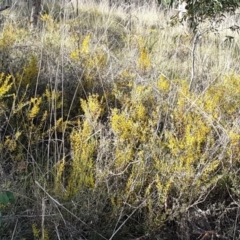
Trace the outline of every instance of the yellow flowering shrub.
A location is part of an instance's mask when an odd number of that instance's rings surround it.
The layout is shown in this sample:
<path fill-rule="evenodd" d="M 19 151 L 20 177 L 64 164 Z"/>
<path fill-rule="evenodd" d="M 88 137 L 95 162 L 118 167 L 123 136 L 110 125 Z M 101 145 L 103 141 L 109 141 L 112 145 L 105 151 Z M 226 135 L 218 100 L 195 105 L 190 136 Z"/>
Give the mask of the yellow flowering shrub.
<path fill-rule="evenodd" d="M 32 226 L 32 231 L 34 238 L 34 240 L 49 240 L 50 238 L 49 239 L 49 234 L 47 229 L 41 229 L 40 231 L 40 227 L 39 229 L 36 223 L 33 223 Z"/>
<path fill-rule="evenodd" d="M 144 43 L 142 38 L 141 37 L 138 41 L 139 46 L 139 50 L 138 65 L 139 69 L 144 73 L 148 70 L 150 69 L 151 65 L 150 53 L 149 52 L 147 48 Z"/>
<path fill-rule="evenodd" d="M 11 77 L 10 75 L 6 76 L 5 77 L 4 73 L 1 73 L 0 76 L 0 99 L 2 99 L 7 92 L 11 89 L 13 83 L 11 81 Z M 4 104 L 2 103 L 0 103 L 0 104 Z"/>
<path fill-rule="evenodd" d="M 157 87 L 160 91 L 168 93 L 170 89 L 171 86 L 168 80 L 162 75 L 158 78 L 160 79 L 157 81 Z"/>
<path fill-rule="evenodd" d="M 17 39 L 17 34 L 16 29 L 13 25 L 9 24 L 5 26 L 3 30 L 2 35 L 0 39 L 0 48 L 6 51 L 6 50 L 10 50 L 10 48 L 12 48 L 14 44 Z"/>
<path fill-rule="evenodd" d="M 100 116 L 103 112 L 102 100 L 99 101 L 99 96 L 97 95 L 90 95 L 87 101 L 82 99 L 80 100 L 81 106 L 82 110 L 83 109 L 86 119 L 92 124 L 96 124 L 96 122 Z"/>
<path fill-rule="evenodd" d="M 151 177 L 149 177 L 149 173 L 152 166 L 148 154 L 148 148 L 146 147 L 150 142 L 154 141 L 154 128 L 156 127 L 158 115 L 157 116 L 158 107 L 154 105 L 154 98 L 151 97 L 153 93 L 153 87 L 133 84 L 129 86 L 132 89 L 128 95 L 118 95 L 123 104 L 121 109 L 113 109 L 111 115 L 111 125 L 114 135 L 113 143 L 114 149 L 114 158 L 115 156 L 114 165 L 110 169 L 121 176 L 119 180 L 115 179 L 121 187 L 119 187 L 119 193 L 114 195 L 115 201 L 112 201 L 114 209 L 118 208 L 118 204 L 128 199 L 130 204 L 135 204 L 139 199 L 144 197 L 144 189 L 151 181 Z"/>
<path fill-rule="evenodd" d="M 138 14 L 144 11 L 134 11 L 134 5 L 129 13 L 121 13 L 121 6 L 116 6 L 116 11 L 95 10 L 95 5 L 59 4 L 58 12 L 52 6 L 39 17 L 39 28 L 30 33 L 24 25 L 27 20 L 15 21 L 18 17 L 12 13 L 4 18 L 0 35 L 0 70 L 6 74 L 0 73 L 0 157 L 1 189 L 12 189 L 19 199 L 13 210 L 19 217 L 23 212 L 31 213 L 31 217 L 21 217 L 6 224 L 7 217 L 0 218 L 0 232 L 6 239 L 14 236 L 5 229 L 10 225 L 16 234 L 22 231 L 21 226 L 31 226 L 24 237 L 36 239 L 119 239 L 142 238 L 176 239 L 165 237 L 163 232 L 168 229 L 181 238 L 179 231 L 187 231 L 185 239 L 198 239 L 211 236 L 207 229 L 190 228 L 199 236 L 192 236 L 189 232 L 192 213 L 207 213 L 200 220 L 207 222 L 211 220 L 211 230 L 218 229 L 211 237 L 226 236 L 224 231 L 238 239 L 239 231 L 237 221 L 240 178 L 239 174 L 240 160 L 240 75 L 232 74 L 212 79 L 204 69 L 210 70 L 211 74 L 221 66 L 237 68 L 238 62 L 231 61 L 233 48 L 236 59 L 239 52 L 236 35 L 231 43 L 231 49 L 220 43 L 215 50 L 215 41 L 205 49 L 204 42 L 212 40 L 214 36 L 204 36 L 195 55 L 197 62 L 194 77 L 195 90 L 189 91 L 189 79 L 175 79 L 178 75 L 186 77 L 191 69 L 191 56 L 190 36 L 185 39 L 177 31 L 166 28 L 163 22 L 159 25 L 158 16 L 152 17 L 150 25 L 138 20 Z M 207 54 L 216 50 L 219 60 L 216 67 L 214 55 L 206 59 Z M 227 231 L 221 229 L 226 222 L 234 224 Z M 3 215 L 7 213 L 7 208 L 1 208 Z M 168 42 L 169 32 L 173 42 Z M 229 57 L 225 65 L 225 54 Z"/>
<path fill-rule="evenodd" d="M 28 138 L 30 146 L 34 146 L 50 135 L 66 134 L 68 128 L 70 149 L 70 154 L 59 154 L 58 161 L 51 165 L 54 178 L 54 193 L 63 199 L 77 199 L 87 193 L 96 194 L 100 193 L 107 197 L 109 201 L 107 205 L 112 210 L 110 216 L 119 215 L 124 205 L 127 212 L 128 206 L 138 206 L 139 202 L 143 203 L 141 208 L 146 217 L 149 227 L 154 228 L 165 221 L 171 211 L 175 211 L 178 206 L 169 206 L 168 202 L 170 198 L 177 199 L 179 204 L 192 204 L 205 191 L 217 184 L 224 171 L 238 162 L 240 137 L 237 123 L 228 124 L 227 119 L 237 120 L 239 97 L 238 76 L 231 76 L 218 82 L 215 87 L 215 92 L 211 86 L 200 95 L 190 92 L 188 81 L 176 79 L 171 82 L 161 75 L 156 81 L 137 85 L 134 81 L 135 76 L 130 71 L 122 72 L 121 79 L 127 81 L 118 82 L 113 86 L 112 93 L 119 105 L 110 108 L 108 113 L 102 96 L 93 94 L 84 99 L 80 99 L 79 111 L 82 115 L 76 116 L 74 121 L 66 120 L 64 114 L 48 122 L 51 117 L 51 106 L 56 110 L 64 107 L 61 93 L 47 88 L 42 95 L 28 99 L 26 94 L 22 99 L 15 99 L 15 108 L 14 115 L 20 113 L 27 117 L 28 123 L 13 135 L 5 137 L 4 144 L 0 147 L 8 149 L 9 153 L 13 155 L 16 151 L 24 153 L 18 146 L 18 142 Z M 216 144 L 224 134 L 226 140 L 224 153 Z M 170 98 L 174 90 L 174 101 L 169 104 L 165 99 Z M 84 204 L 81 208 L 83 210 L 87 199 L 83 199 Z M 234 95 L 234 100 L 230 97 L 229 92 Z M 107 118 L 102 115 L 109 114 Z M 101 205 L 96 203 L 97 208 Z M 7 81 L 6 86 L 11 83 Z M 15 159 L 23 159 L 19 157 Z"/>
<path fill-rule="evenodd" d="M 32 226 L 32 230 L 34 238 L 38 239 L 40 235 L 40 229 L 37 228 L 37 224 L 35 223 L 33 223 Z"/>
<path fill-rule="evenodd" d="M 196 186 L 200 186 L 204 182 L 212 180 L 212 173 L 216 170 L 220 163 L 215 161 L 210 160 L 206 149 L 213 147 L 214 139 L 213 129 L 209 120 L 198 108 L 198 105 L 191 106 L 195 100 L 195 96 L 188 92 L 187 84 L 184 81 L 179 84 L 177 105 L 173 111 L 171 118 L 172 124 L 174 128 L 165 131 L 165 145 L 171 157 L 168 168 L 167 169 L 164 161 L 162 161 L 155 166 L 161 172 L 165 169 L 170 172 L 167 174 L 171 175 L 171 182 L 176 183 L 181 175 L 182 177 L 181 181 L 178 180 L 178 188 L 182 190 L 188 188 L 191 183 L 193 190 Z M 159 176 L 161 184 L 165 181 Z M 166 185 L 169 184 L 167 179 Z"/>
<path fill-rule="evenodd" d="M 147 78 L 151 73 L 151 53 L 142 38 L 138 39 L 138 55 L 135 70 L 131 66 L 121 70 L 105 84 L 103 76 L 106 72 L 110 54 L 103 48 L 94 45 L 93 33 L 82 37 L 77 48 L 69 50 L 69 72 L 62 71 L 67 78 L 72 69 L 76 70 L 76 75 L 81 76 L 81 84 L 74 83 L 75 99 L 72 99 L 72 92 L 65 89 L 55 90 L 46 84 L 46 89 L 40 93 L 32 90 L 39 74 L 38 58 L 33 54 L 16 77 L 0 74 L 0 118 L 4 128 L 0 145 L 1 154 L 19 163 L 26 162 L 23 169 L 34 178 L 38 177 L 45 191 L 56 199 L 61 199 L 64 203 L 68 202 L 68 207 L 76 210 L 76 216 L 87 217 L 93 221 L 93 227 L 108 222 L 111 234 L 117 225 L 110 223 L 118 217 L 119 226 L 126 215 L 130 223 L 123 223 L 130 227 L 135 220 L 145 222 L 150 229 L 157 229 L 166 223 L 168 217 L 177 218 L 177 211 L 184 213 L 188 207 L 199 201 L 232 169 L 239 166 L 240 148 L 239 114 L 240 98 L 240 77 L 236 75 L 225 76 L 199 93 L 189 91 L 189 80 L 169 79 L 163 75 Z M 44 15 L 40 17 L 44 25 L 43 31 L 54 31 L 55 23 L 49 15 Z M 48 231 L 44 229 L 39 230 L 36 224 L 32 224 L 32 233 L 36 239 L 48 239 Z M 0 48 L 8 45 L 5 39 L 8 35 L 13 45 L 16 38 L 7 27 L 0 40 Z M 237 186 L 240 181 L 232 175 L 228 178 Z M 48 36 L 44 41 L 51 40 L 54 45 L 54 36 Z M 139 73 L 146 77 L 143 81 L 139 80 Z M 69 216 L 62 212 L 64 218 L 69 221 Z M 21 85 L 21 94 L 15 91 Z M 78 93 L 78 84 L 83 92 Z"/>
<path fill-rule="evenodd" d="M 15 95 L 14 93 L 6 95 L 2 95 L 5 105 L 2 117 L 9 115 L 9 118 L 5 127 L 3 126 L 4 131 L 2 147 L 6 149 L 8 153 L 14 161 L 19 162 L 23 161 L 28 163 L 28 159 L 26 156 L 26 149 L 30 149 L 27 151 L 35 151 L 34 149 L 38 147 L 41 143 L 51 136 L 61 134 L 67 129 L 67 122 L 60 117 L 53 119 L 52 117 L 53 111 L 57 111 L 61 106 L 62 101 L 60 94 L 54 91 L 50 91 L 48 87 L 42 95 L 37 97 L 29 97 L 28 86 L 26 86 L 24 93 L 22 87 L 22 94 Z M 11 83 L 4 82 L 4 93 L 9 89 L 9 91 L 14 91 Z M 9 107 L 11 110 L 11 114 L 8 113 Z M 12 130 L 9 126 L 15 126 Z M 8 77 L 8 82 L 12 78 Z M 0 92 L 1 90 L 1 84 L 0 86 Z"/>
<path fill-rule="evenodd" d="M 36 84 L 37 80 L 37 78 L 39 70 L 38 64 L 38 60 L 36 56 L 31 56 L 28 62 L 23 69 L 23 73 L 21 74 L 17 74 L 17 81 L 20 81 L 20 83 L 22 87 L 27 87 L 25 86 L 30 85 L 32 87 Z"/>
<path fill-rule="evenodd" d="M 28 114 L 28 119 L 30 120 L 36 117 L 40 110 L 40 107 L 42 100 L 41 96 L 40 98 L 31 98 L 30 102 L 32 103 L 30 104 L 34 104 L 33 105 Z"/>
<path fill-rule="evenodd" d="M 107 55 L 102 48 L 98 47 L 95 50 L 91 44 L 91 35 L 89 34 L 90 35 L 86 35 L 82 41 L 80 48 L 73 51 L 72 51 L 70 55 L 70 59 L 76 63 L 81 65 L 81 66 L 84 70 L 84 79 L 86 80 L 84 83 L 84 87 L 88 90 L 92 89 L 94 84 L 93 80 L 94 81 L 96 77 L 96 73 L 99 74 L 99 72 L 104 72 L 105 68 L 107 64 Z"/>
<path fill-rule="evenodd" d="M 43 14 L 40 19 L 43 24 L 45 27 L 47 31 L 53 31 L 56 26 L 56 23 L 51 15 L 47 14 Z"/>
<path fill-rule="evenodd" d="M 94 133 L 98 124 L 98 120 L 102 112 L 101 101 L 98 100 L 98 95 L 92 95 L 86 100 L 80 99 L 81 104 L 80 105 L 84 112 L 84 119 L 81 121 L 79 120 L 77 128 L 73 130 L 70 136 L 71 148 L 72 161 L 71 166 L 71 171 L 70 175 L 68 179 L 68 184 L 67 188 L 66 197 L 74 196 L 86 188 L 93 188 L 95 184 L 94 171 L 95 173 L 94 167 L 95 165 L 94 160 L 94 156 L 96 153 L 98 142 Z"/>
<path fill-rule="evenodd" d="M 63 191 L 63 184 L 65 181 L 64 177 L 64 173 L 66 165 L 66 162 L 65 157 L 64 155 L 63 159 L 56 163 L 55 167 L 56 169 L 56 173 L 54 181 L 55 189 L 55 193 L 61 196 L 61 194 Z"/>
<path fill-rule="evenodd" d="M 63 132 L 67 127 L 66 123 L 60 116 L 50 122 L 49 121 L 51 118 L 52 111 L 56 111 L 62 107 L 61 93 L 56 93 L 56 90 L 50 91 L 48 86 L 42 96 L 36 97 L 32 97 L 28 100 L 28 87 L 26 87 L 26 90 L 20 98 L 14 97 L 13 110 L 14 116 L 12 116 L 12 121 L 16 121 L 15 124 L 20 124 L 21 128 L 24 133 L 23 140 L 26 136 L 31 144 L 36 144 L 40 142 L 50 134 L 57 132 Z"/>
<path fill-rule="evenodd" d="M 238 110 L 238 89 L 236 77 L 218 83 L 214 88 L 210 87 L 200 96 L 189 91 L 188 81 L 174 80 L 172 84 L 177 90 L 175 103 L 168 112 L 168 121 L 165 125 L 160 136 L 156 135 L 159 121 L 166 113 L 167 104 L 158 101 L 164 101 L 164 98 L 152 98 L 155 87 L 158 93 L 168 96 L 171 90 L 169 81 L 161 76 L 154 87 L 125 83 L 130 92 L 121 94 L 124 90 L 123 86 L 115 85 L 116 97 L 121 101 L 121 109 L 112 109 L 110 122 L 114 136 L 113 140 L 115 163 L 109 168 L 116 174 L 122 176 L 118 180 L 119 194 L 114 193 L 112 203 L 115 209 L 127 199 L 130 204 L 135 204 L 137 200 L 147 198 L 146 203 L 149 219 L 156 223 L 162 222 L 167 215 L 160 215 L 153 211 L 156 207 L 164 209 L 169 198 L 179 196 L 178 201 L 189 204 L 197 198 L 205 185 L 206 192 L 209 186 L 213 186 L 221 179 L 221 174 L 216 174 L 227 169 L 231 160 L 228 156 L 230 151 L 221 152 L 221 159 L 226 159 L 224 163 L 210 153 L 220 154 L 220 149 L 216 149 L 216 142 L 221 135 L 218 126 L 214 125 L 214 121 L 219 121 L 227 128 L 226 120 Z M 231 156 L 237 157 L 234 153 L 239 152 L 239 132 L 229 132 Z M 229 95 L 230 92 L 236 95 L 233 102 Z"/>
<path fill-rule="evenodd" d="M 20 136 L 21 136 L 21 132 L 17 131 L 19 132 L 17 132 L 12 136 L 6 136 L 6 139 L 4 143 L 4 147 L 10 151 L 11 152 L 15 151 L 17 148 L 17 142 Z"/>

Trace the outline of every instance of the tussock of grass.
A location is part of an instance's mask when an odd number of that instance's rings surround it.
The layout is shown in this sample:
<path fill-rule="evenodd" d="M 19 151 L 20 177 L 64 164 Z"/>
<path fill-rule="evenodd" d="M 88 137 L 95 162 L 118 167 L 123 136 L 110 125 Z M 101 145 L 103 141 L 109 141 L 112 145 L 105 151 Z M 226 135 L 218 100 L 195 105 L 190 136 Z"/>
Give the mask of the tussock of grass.
<path fill-rule="evenodd" d="M 27 18 L 23 19 L 20 13 L 15 14 L 15 8 L 4 14 L 0 36 L 0 149 L 0 189 L 12 191 L 17 201 L 14 205 L 1 206 L 0 233 L 1 239 L 10 239 L 16 236 L 22 239 L 125 239 L 141 237 L 145 239 L 195 239 L 203 237 L 208 233 L 213 237 L 238 238 L 237 204 L 239 197 L 239 179 L 238 175 L 239 161 L 239 93 L 240 89 L 239 52 L 239 34 L 228 30 L 234 21 L 234 16 L 230 16 L 214 31 L 207 31 L 209 22 L 200 24 L 200 31 L 205 32 L 196 44 L 193 34 L 180 23 L 171 27 L 171 17 L 175 12 L 162 10 L 154 5 L 131 6 L 115 5 L 109 8 L 107 1 L 102 3 L 87 2 L 79 4 L 75 1 L 72 5 L 46 3 L 37 28 L 31 31 Z M 195 43 L 197 48 L 194 53 L 195 65 L 193 88 L 189 91 L 192 71 L 192 54 Z M 23 15 L 27 13 L 27 6 L 21 6 Z"/>

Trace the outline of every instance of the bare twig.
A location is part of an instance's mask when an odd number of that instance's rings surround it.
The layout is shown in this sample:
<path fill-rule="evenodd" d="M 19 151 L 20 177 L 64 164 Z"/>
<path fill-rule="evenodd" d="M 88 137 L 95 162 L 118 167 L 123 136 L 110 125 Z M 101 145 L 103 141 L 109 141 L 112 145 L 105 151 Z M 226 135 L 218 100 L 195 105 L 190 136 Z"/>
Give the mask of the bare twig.
<path fill-rule="evenodd" d="M 109 240 L 112 240 L 116 234 L 125 224 L 132 216 L 141 206 L 145 204 L 146 200 L 145 200 L 140 204 L 139 205 L 139 206 L 135 208 L 132 212 L 127 218 L 117 229 L 118 230 L 115 230 L 111 237 L 110 236 Z"/>
<path fill-rule="evenodd" d="M 195 52 L 196 48 L 200 35 L 198 32 L 196 32 L 193 39 L 192 49 L 191 53 L 192 63 L 191 74 L 191 78 L 189 88 L 190 92 L 192 89 L 192 87 L 195 75 Z"/>
<path fill-rule="evenodd" d="M 36 185 L 49 197 L 52 201 L 63 209 L 79 221 L 83 224 L 87 226 L 93 231 L 100 237 L 103 239 L 107 240 L 107 238 L 106 238 L 91 227 L 85 222 L 73 213 L 68 209 L 65 207 L 54 198 L 40 185 L 38 181 L 35 181 Z M 121 224 L 120 228 L 122 226 Z M 119 230 L 118 228 L 117 232 Z"/>
<path fill-rule="evenodd" d="M 13 232 L 11 239 L 12 240 L 13 240 L 15 235 L 18 222 L 18 219 L 17 219 Z"/>
<path fill-rule="evenodd" d="M 204 240 L 210 236 L 217 234 L 216 233 L 216 231 L 206 231 L 204 235 L 200 240 Z"/>
<path fill-rule="evenodd" d="M 195 55 L 196 51 L 196 47 L 199 41 L 199 39 L 206 33 L 210 31 L 208 30 L 212 27 L 210 26 L 207 27 L 207 28 L 202 31 L 201 31 L 197 29 L 195 33 L 194 34 L 192 46 L 191 55 L 192 62 L 191 73 L 191 78 L 189 87 L 189 91 L 193 90 L 192 89 L 195 76 L 195 63 L 196 57 Z"/>

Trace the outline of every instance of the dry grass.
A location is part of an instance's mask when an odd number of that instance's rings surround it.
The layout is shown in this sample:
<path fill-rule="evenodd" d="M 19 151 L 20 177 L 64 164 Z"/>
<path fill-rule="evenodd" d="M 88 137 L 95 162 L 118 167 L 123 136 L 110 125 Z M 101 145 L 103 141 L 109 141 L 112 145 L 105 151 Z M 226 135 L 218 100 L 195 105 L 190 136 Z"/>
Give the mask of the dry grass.
<path fill-rule="evenodd" d="M 237 124 L 238 118 L 238 90 L 240 49 L 238 32 L 229 31 L 229 26 L 240 24 L 235 16 L 228 16 L 214 32 L 207 21 L 200 25 L 200 39 L 195 43 L 193 34 L 180 23 L 171 26 L 171 18 L 175 13 L 171 11 L 164 11 L 154 5 L 131 6 L 130 11 L 123 5 L 108 7 L 108 0 L 97 4 L 93 1 L 75 1 L 71 3 L 46 3 L 38 28 L 31 32 L 26 6 L 14 6 L 4 13 L 0 35 L 0 72 L 11 75 L 12 87 L 7 94 L 1 95 L 0 114 L 1 129 L 0 136 L 0 189 L 12 191 L 16 197 L 16 205 L 2 208 L 3 217 L 0 232 L 0 239 L 130 239 L 139 237 L 143 239 L 188 239 L 204 237 L 212 229 L 215 236 L 238 238 L 239 181 L 238 176 L 239 136 Z M 197 125 L 207 139 L 195 143 L 193 134 L 199 134 Z M 192 74 L 192 56 L 195 61 L 193 91 L 188 91 Z M 189 157 L 190 166 L 179 166 L 177 162 L 186 158 L 184 154 Z M 199 149 L 194 159 L 195 150 L 189 143 L 198 144 Z M 203 225 L 201 232 L 195 224 L 202 221 Z M 231 226 L 224 221 L 236 221 Z M 229 76 L 228 85 L 225 76 Z M 194 45 L 196 49 L 192 55 Z"/>

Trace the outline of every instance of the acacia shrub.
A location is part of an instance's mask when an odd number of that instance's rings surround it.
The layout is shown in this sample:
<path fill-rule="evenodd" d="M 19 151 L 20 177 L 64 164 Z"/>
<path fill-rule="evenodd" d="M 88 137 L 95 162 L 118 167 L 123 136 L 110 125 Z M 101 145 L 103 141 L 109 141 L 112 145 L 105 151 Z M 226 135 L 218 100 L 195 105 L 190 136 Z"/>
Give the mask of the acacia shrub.
<path fill-rule="evenodd" d="M 189 92 L 187 81 L 176 80 L 171 82 L 162 76 L 153 83 L 145 84 L 127 83 L 128 91 L 122 91 L 122 85 L 116 85 L 114 89 L 115 96 L 120 103 L 119 108 L 112 108 L 109 116 L 110 122 L 101 122 L 101 116 L 103 109 L 101 96 L 93 95 L 81 101 L 81 107 L 85 113 L 79 119 L 77 128 L 72 133 L 70 140 L 73 159 L 69 175 L 64 179 L 63 173 L 57 183 L 64 186 L 61 181 L 65 182 L 66 190 L 62 189 L 61 195 L 65 198 L 74 200 L 78 207 L 79 214 L 84 217 L 85 202 L 89 201 L 87 194 L 91 195 L 91 208 L 87 208 L 90 217 L 93 213 L 96 217 L 93 224 L 99 232 L 103 231 L 108 237 L 114 236 L 124 236 L 139 224 L 139 235 L 143 232 L 158 232 L 159 226 L 163 226 L 170 220 L 179 225 L 183 224 L 181 217 L 192 213 L 192 206 L 204 206 L 205 199 L 215 188 L 220 181 L 224 182 L 225 176 L 229 176 L 229 181 L 233 183 L 237 180 L 229 171 L 238 165 L 238 143 L 239 133 L 234 130 L 234 126 L 230 126 L 225 120 L 232 119 L 238 108 L 238 76 L 231 75 L 219 81 L 214 88 L 210 88 L 200 95 Z M 164 100 L 171 96 L 174 91 L 176 97 L 174 102 L 170 104 Z M 118 227 L 127 219 L 123 227 L 116 230 L 112 221 L 116 222 Z M 101 229 L 102 225 L 99 221 L 106 221 L 108 230 Z M 159 129 L 159 124 L 167 115 L 167 122 Z M 64 173 L 64 161 L 58 168 Z M 208 203 L 216 201 L 216 197 L 208 199 Z M 229 93 L 237 94 L 233 99 Z M 191 235 L 190 227 L 186 230 Z M 107 215 L 102 214 L 107 209 Z"/>

